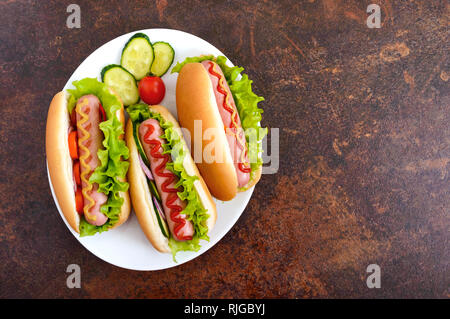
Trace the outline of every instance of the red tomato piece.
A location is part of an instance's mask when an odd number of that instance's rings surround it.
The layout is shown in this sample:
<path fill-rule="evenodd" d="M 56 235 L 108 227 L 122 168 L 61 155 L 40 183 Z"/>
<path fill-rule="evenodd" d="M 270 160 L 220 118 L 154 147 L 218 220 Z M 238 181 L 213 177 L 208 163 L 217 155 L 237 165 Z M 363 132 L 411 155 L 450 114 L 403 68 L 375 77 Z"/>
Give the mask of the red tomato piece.
<path fill-rule="evenodd" d="M 160 77 L 152 76 L 147 76 L 142 79 L 139 83 L 138 87 L 140 96 L 143 101 L 148 104 L 151 105 L 159 104 L 163 99 L 165 95 L 165 87 L 164 83 Z"/>
<path fill-rule="evenodd" d="M 73 131 L 69 133 L 68 142 L 69 149 L 70 155 L 72 159 L 78 159 L 78 144 L 77 131 Z"/>
<path fill-rule="evenodd" d="M 83 213 L 84 201 L 82 193 L 82 189 L 79 187 L 78 187 L 76 192 L 75 195 L 76 210 L 81 216 Z"/>
<path fill-rule="evenodd" d="M 80 167 L 80 163 L 79 161 L 75 161 L 73 167 L 73 172 L 76 183 L 76 184 L 80 186 L 81 184 L 81 178 L 80 176 L 81 172 Z"/>
<path fill-rule="evenodd" d="M 106 114 L 104 109 L 102 105 L 100 104 L 99 108 L 100 112 L 100 116 L 101 122 L 106 121 Z"/>

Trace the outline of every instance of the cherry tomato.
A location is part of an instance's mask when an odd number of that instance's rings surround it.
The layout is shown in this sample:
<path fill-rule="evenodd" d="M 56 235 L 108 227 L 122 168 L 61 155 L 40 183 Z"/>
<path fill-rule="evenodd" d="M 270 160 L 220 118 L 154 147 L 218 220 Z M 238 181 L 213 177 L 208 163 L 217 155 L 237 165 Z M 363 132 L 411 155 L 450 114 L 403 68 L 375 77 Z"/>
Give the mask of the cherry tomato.
<path fill-rule="evenodd" d="M 147 76 L 142 79 L 139 83 L 138 87 L 139 91 L 139 95 L 144 102 L 150 105 L 154 105 L 160 103 L 163 99 L 165 95 L 165 87 L 164 83 L 161 78 L 154 76 Z"/>

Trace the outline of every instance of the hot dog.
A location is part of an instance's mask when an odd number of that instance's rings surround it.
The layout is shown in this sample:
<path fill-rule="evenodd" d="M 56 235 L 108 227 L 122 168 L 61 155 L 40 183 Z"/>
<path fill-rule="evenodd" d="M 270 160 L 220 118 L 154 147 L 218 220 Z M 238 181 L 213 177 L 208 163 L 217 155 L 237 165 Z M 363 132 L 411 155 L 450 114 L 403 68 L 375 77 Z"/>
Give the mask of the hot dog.
<path fill-rule="evenodd" d="M 57 201 L 62 212 L 69 225 L 82 236 L 92 235 L 98 232 L 102 232 L 118 226 L 127 220 L 130 212 L 130 203 L 126 178 L 129 152 L 123 140 L 124 118 L 123 107 L 120 99 L 102 83 L 94 79 L 87 78 L 73 83 L 75 88 L 67 91 L 63 91 L 56 94 L 51 103 L 48 113 L 46 133 L 46 147 L 47 163 L 50 179 Z M 109 137 L 105 139 L 106 132 Z"/>
<path fill-rule="evenodd" d="M 100 208 L 108 200 L 106 195 L 98 191 L 99 184 L 89 182 L 89 178 L 99 165 L 99 160 L 96 154 L 102 148 L 103 135 L 99 127 L 100 121 L 100 100 L 94 95 L 86 95 L 79 98 L 75 109 L 76 117 L 79 153 L 80 173 L 84 203 L 83 213 L 87 222 L 93 225 L 100 226 L 106 223 L 108 218 L 104 214 L 100 212 Z"/>
<path fill-rule="evenodd" d="M 191 157 L 178 124 L 174 117 L 163 106 L 155 105 L 137 104 L 127 108 L 130 119 L 127 124 L 125 137 L 130 151 L 130 168 L 128 174 L 131 198 L 135 212 L 141 227 L 149 240 L 156 249 L 161 252 L 170 252 L 174 255 L 181 250 L 198 250 L 200 246 L 199 239 L 208 239 L 208 234 L 214 226 L 217 215 L 215 204 L 208 190 Z"/>
<path fill-rule="evenodd" d="M 250 169 L 244 132 L 243 132 L 240 119 L 234 100 L 227 82 L 223 73 L 219 66 L 215 62 L 208 60 L 200 62 L 205 69 L 206 69 L 212 84 L 216 101 L 220 115 L 226 131 L 225 131 L 228 143 L 234 164 L 238 182 L 238 187 L 243 187 L 249 182 L 250 176 Z"/>
<path fill-rule="evenodd" d="M 178 191 L 175 185 L 179 182 L 179 178 L 165 167 L 166 163 L 170 163 L 171 160 L 168 154 L 163 154 L 163 150 L 162 145 L 167 144 L 161 137 L 164 133 L 158 121 L 151 118 L 143 121 L 139 128 L 139 135 L 141 144 L 150 163 L 151 170 L 158 190 L 161 197 L 161 202 L 166 216 L 166 220 L 170 230 L 176 240 L 191 240 L 194 233 L 192 222 L 188 221 L 185 214 L 180 214 L 186 207 L 186 201 L 179 198 L 176 193 Z"/>
<path fill-rule="evenodd" d="M 191 145 L 193 149 L 201 141 L 202 159 L 197 164 L 213 196 L 221 200 L 230 200 L 235 197 L 237 192 L 244 191 L 255 185 L 260 179 L 262 170 L 261 147 L 261 141 L 267 131 L 259 126 L 262 111 L 256 104 L 264 98 L 256 96 L 251 90 L 251 82 L 245 74 L 240 81 L 236 79 L 242 68 L 227 66 L 225 57 L 202 56 L 187 59 L 173 68 L 172 72 L 179 72 L 176 89 L 176 99 L 178 118 L 181 125 L 189 130 L 191 137 Z M 206 158 L 208 148 L 212 143 L 215 148 L 215 154 L 226 154 L 217 158 L 212 161 Z M 205 137 L 212 128 L 216 132 L 209 143 L 203 143 Z M 195 124 L 201 121 L 201 137 L 195 136 Z"/>

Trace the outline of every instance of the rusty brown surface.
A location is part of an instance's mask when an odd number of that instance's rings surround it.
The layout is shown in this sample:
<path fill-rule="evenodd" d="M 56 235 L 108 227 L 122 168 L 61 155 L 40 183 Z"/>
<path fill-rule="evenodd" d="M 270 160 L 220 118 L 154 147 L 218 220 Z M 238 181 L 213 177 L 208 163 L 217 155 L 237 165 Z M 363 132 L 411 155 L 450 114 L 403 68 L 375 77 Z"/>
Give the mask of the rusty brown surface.
<path fill-rule="evenodd" d="M 450 7 L 446 1 L 329 0 L 281 1 L 76 1 L 82 9 L 82 29 L 68 29 L 66 7 L 74 1 L 30 1 L 10 0 L 0 2 L 1 35 L 0 48 L 0 141 L 0 219 L 0 297 L 143 297 L 150 298 L 213 297 L 338 298 L 449 297 L 449 213 L 450 117 L 448 32 Z M 58 214 L 49 189 L 45 165 L 44 141 L 46 114 L 51 97 L 61 89 L 76 67 L 95 49 L 117 36 L 136 30 L 157 27 L 178 29 L 192 33 L 215 45 L 236 64 L 243 65 L 254 82 L 254 90 L 265 97 L 263 125 L 280 128 L 280 168 L 277 174 L 263 176 L 246 210 L 231 231 L 214 247 L 198 258 L 178 267 L 158 272 L 138 272 L 121 269 L 102 261 L 83 248 L 67 229 Z M 66 288 L 66 267 L 74 262 L 82 268 L 82 289 Z M 368 3 L 379 3 L 382 9 L 382 28 L 370 30 L 366 25 Z M 366 267 L 373 263 L 381 266 L 382 289 L 368 289 Z"/>

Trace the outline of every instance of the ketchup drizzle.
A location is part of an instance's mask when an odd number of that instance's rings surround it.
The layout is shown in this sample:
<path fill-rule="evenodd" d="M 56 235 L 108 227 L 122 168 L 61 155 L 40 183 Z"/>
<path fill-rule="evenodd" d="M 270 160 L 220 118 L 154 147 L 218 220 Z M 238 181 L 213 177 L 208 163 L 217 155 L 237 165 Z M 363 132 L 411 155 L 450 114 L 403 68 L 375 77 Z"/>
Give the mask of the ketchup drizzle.
<path fill-rule="evenodd" d="M 218 92 L 219 92 L 224 95 L 224 99 L 223 104 L 224 109 L 228 111 L 231 115 L 232 116 L 234 112 L 234 122 L 237 123 L 238 119 L 238 113 L 232 108 L 226 103 L 226 98 L 229 93 L 223 87 L 219 85 L 221 77 L 221 74 L 218 73 L 214 71 L 214 63 L 210 61 L 210 66 L 208 70 L 211 74 L 218 78 L 219 81 L 217 87 Z M 251 168 L 245 164 L 241 162 L 242 163 L 238 163 L 238 167 L 241 171 L 245 173 L 249 173 L 251 172 Z M 237 127 L 233 127 L 234 125 L 233 120 L 232 120 L 229 128 L 236 130 L 237 130 Z M 247 157 L 247 152 L 249 151 L 245 148 L 245 144 L 241 146 L 246 150 L 245 151 L 244 158 Z M 236 138 L 237 140 L 237 135 Z"/>
<path fill-rule="evenodd" d="M 167 187 L 176 179 L 175 175 L 171 172 L 167 173 L 163 172 L 169 159 L 169 154 L 163 154 L 159 151 L 161 147 L 160 141 L 153 139 L 150 140 L 149 137 L 154 131 L 154 126 L 150 124 L 144 125 L 149 129 L 144 136 L 144 142 L 151 145 L 151 155 L 155 158 L 163 159 L 160 165 L 157 166 L 155 170 L 156 175 L 167 178 L 164 182 L 161 187 L 162 191 L 169 193 L 166 201 L 166 205 L 170 210 L 169 217 L 170 215 L 171 220 L 175 223 L 174 230 L 175 235 L 182 240 L 192 240 L 192 236 L 183 235 L 185 236 L 180 237 L 178 233 L 184 227 L 186 223 L 185 219 L 181 218 L 180 213 L 183 210 L 181 206 L 174 204 L 178 197 L 177 194 L 178 190 L 174 188 Z"/>
<path fill-rule="evenodd" d="M 246 166 L 244 163 L 238 163 L 238 167 L 241 171 L 245 173 L 249 173 L 251 172 L 251 168 Z M 245 153 L 245 156 L 247 156 L 247 150 Z"/>

